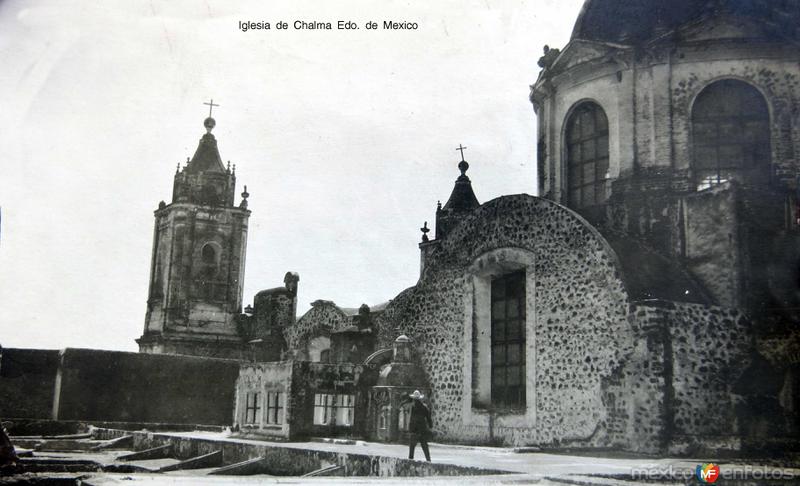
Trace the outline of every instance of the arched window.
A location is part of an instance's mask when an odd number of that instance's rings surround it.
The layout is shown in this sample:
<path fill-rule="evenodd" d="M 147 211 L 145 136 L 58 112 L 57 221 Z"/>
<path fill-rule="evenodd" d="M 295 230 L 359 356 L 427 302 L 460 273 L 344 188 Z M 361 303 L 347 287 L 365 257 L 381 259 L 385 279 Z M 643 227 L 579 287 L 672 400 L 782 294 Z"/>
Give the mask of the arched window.
<path fill-rule="evenodd" d="M 320 351 L 320 356 L 319 361 L 323 363 L 327 363 L 330 362 L 330 349 L 324 349 Z"/>
<path fill-rule="evenodd" d="M 220 204 L 220 195 L 218 190 L 212 183 L 208 183 L 203 186 L 201 193 L 201 203 L 206 205 L 215 206 Z"/>
<path fill-rule="evenodd" d="M 603 204 L 606 200 L 606 183 L 609 166 L 609 137 L 607 117 L 600 106 L 592 102 L 584 102 L 574 109 L 567 122 L 566 136 L 567 176 L 568 205 L 573 208 L 582 208 Z"/>
<path fill-rule="evenodd" d="M 202 247 L 201 254 L 201 258 L 203 263 L 208 264 L 216 264 L 216 251 L 212 244 L 207 244 Z"/>
<path fill-rule="evenodd" d="M 314 362 L 329 362 L 331 357 L 331 342 L 329 336 L 315 336 L 307 341 L 306 346 L 308 360 Z"/>
<path fill-rule="evenodd" d="M 200 265 L 196 265 L 195 276 L 197 288 L 194 295 L 207 300 L 223 300 L 224 296 L 219 293 L 221 288 L 213 282 L 219 273 L 218 256 L 217 248 L 211 243 L 206 243 L 201 247 L 200 254 Z"/>
<path fill-rule="evenodd" d="M 408 429 L 410 418 L 410 413 L 411 403 L 405 403 L 399 407 L 398 414 L 398 431 L 408 431 Z"/>
<path fill-rule="evenodd" d="M 770 143 L 769 114 L 766 102 L 758 90 L 744 82 L 730 79 L 716 82 L 705 88 L 698 96 L 692 109 L 693 158 L 692 169 L 699 190 L 731 179 L 753 184 L 765 184 L 769 182 L 770 158 Z"/>

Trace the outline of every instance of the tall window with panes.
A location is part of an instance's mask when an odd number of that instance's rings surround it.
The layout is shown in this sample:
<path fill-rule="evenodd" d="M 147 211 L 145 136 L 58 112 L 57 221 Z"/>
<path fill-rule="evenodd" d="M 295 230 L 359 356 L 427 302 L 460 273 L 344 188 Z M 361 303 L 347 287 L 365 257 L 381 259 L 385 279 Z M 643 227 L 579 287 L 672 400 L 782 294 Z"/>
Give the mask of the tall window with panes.
<path fill-rule="evenodd" d="M 525 388 L 525 344 L 526 340 L 525 329 L 525 270 L 498 277 L 491 282 L 491 395 L 493 407 L 503 409 L 517 409 L 524 408 L 526 403 Z"/>
<path fill-rule="evenodd" d="M 346 394 L 336 395 L 336 425 L 341 426 L 353 426 L 354 410 L 355 404 L 354 395 Z"/>
<path fill-rule="evenodd" d="M 605 203 L 607 196 L 607 184 L 609 165 L 609 135 L 607 118 L 602 108 L 594 102 L 584 102 L 574 109 L 567 122 L 566 137 L 567 181 L 568 205 L 574 209 L 587 208 Z"/>
<path fill-rule="evenodd" d="M 266 424 L 275 425 L 280 425 L 284 423 L 285 406 L 284 401 L 285 394 L 281 392 L 267 392 L 266 414 L 265 421 Z"/>
<path fill-rule="evenodd" d="M 765 99 L 757 89 L 742 81 L 728 79 L 712 83 L 699 94 L 692 108 L 692 137 L 693 155 L 692 168 L 698 191 L 731 180 L 757 185 L 763 185 L 769 183 L 771 162 L 769 112 Z"/>
<path fill-rule="evenodd" d="M 260 401 L 261 395 L 259 392 L 247 392 L 245 397 L 246 403 L 244 425 L 255 425 L 259 423 L 260 417 L 261 405 Z"/>
<path fill-rule="evenodd" d="M 333 394 L 322 394 L 319 393 L 315 394 L 314 413 L 313 423 L 316 425 L 329 425 L 334 413 L 335 395 Z"/>

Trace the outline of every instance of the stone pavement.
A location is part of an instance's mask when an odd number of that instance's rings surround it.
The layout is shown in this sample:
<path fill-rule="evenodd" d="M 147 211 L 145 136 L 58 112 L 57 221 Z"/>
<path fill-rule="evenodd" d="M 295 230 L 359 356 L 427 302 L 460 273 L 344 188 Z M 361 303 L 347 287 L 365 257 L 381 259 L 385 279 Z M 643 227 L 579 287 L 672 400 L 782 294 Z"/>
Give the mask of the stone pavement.
<path fill-rule="evenodd" d="M 128 486 L 189 485 L 278 483 L 287 484 L 453 484 L 464 485 L 525 484 L 556 485 L 573 484 L 594 486 L 702 484 L 693 476 L 698 463 L 711 462 L 720 465 L 721 477 L 719 484 L 800 484 L 800 468 L 786 468 L 762 467 L 757 464 L 718 462 L 713 458 L 686 459 L 615 455 L 587 455 L 534 452 L 519 453 L 509 448 L 477 447 L 432 443 L 430 448 L 433 462 L 506 471 L 512 474 L 480 476 L 378 477 L 276 477 L 267 475 L 241 476 L 205 476 L 207 469 L 177 471 L 159 474 L 135 473 L 90 473 L 80 475 L 81 484 L 99 486 L 124 485 Z M 335 440 L 300 442 L 273 442 L 229 437 L 222 433 L 204 432 L 176 432 L 159 434 L 179 437 L 310 450 L 401 458 L 407 458 L 408 449 L 405 445 Z M 111 461 L 122 452 L 110 452 L 102 454 L 90 453 L 77 454 L 83 459 L 92 459 L 102 463 Z M 423 453 L 418 450 L 417 461 Z M 781 479 L 777 483 L 767 479 Z M 736 482 L 730 478 L 746 480 Z"/>
<path fill-rule="evenodd" d="M 674 484 L 684 484 L 691 479 L 696 466 L 709 461 L 719 465 L 724 479 L 726 474 L 740 478 L 748 471 L 759 471 L 786 479 L 795 479 L 800 485 L 800 467 L 790 468 L 767 467 L 757 463 L 718 461 L 714 457 L 694 458 L 662 458 L 616 454 L 615 456 L 562 454 L 535 452 L 517 453 L 513 448 L 481 447 L 430 443 L 431 458 L 435 462 L 490 469 L 498 469 L 525 475 L 505 478 L 512 481 L 570 480 L 576 477 L 600 476 L 610 478 L 604 484 L 612 484 L 614 477 L 638 478 L 651 484 L 653 480 L 661 480 L 661 484 L 671 484 L 665 477 L 684 478 Z M 259 444 L 273 444 L 277 446 L 345 453 L 380 455 L 389 457 L 406 458 L 408 454 L 408 447 L 404 445 L 359 441 L 347 441 L 273 442 L 226 437 L 225 434 L 212 432 L 180 432 L 169 434 L 177 436 Z M 418 446 L 414 457 L 424 460 L 422 452 Z M 491 477 L 470 478 L 484 483 Z M 593 480 L 586 479 L 583 484 L 600 484 Z M 461 477 L 458 483 L 463 483 L 466 477 Z M 625 480 L 628 485 L 635 483 Z"/>

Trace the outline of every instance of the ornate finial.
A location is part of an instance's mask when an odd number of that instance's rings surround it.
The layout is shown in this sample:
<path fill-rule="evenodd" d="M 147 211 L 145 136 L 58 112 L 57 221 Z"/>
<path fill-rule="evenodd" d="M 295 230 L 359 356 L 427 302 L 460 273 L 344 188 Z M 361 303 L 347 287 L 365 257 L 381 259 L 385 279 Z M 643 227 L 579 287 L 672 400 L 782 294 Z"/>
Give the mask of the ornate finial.
<path fill-rule="evenodd" d="M 441 211 L 442 207 L 441 201 L 439 199 L 437 202 L 437 212 L 440 211 Z"/>
<path fill-rule="evenodd" d="M 461 173 L 461 176 L 465 176 L 465 174 L 469 167 L 469 165 L 466 161 L 462 160 L 463 161 L 459 162 L 458 167 Z"/>
<path fill-rule="evenodd" d="M 179 173 L 180 169 L 180 162 L 176 164 L 176 174 Z"/>
<path fill-rule="evenodd" d="M 227 161 L 227 172 L 230 173 L 231 171 L 231 165 L 230 161 Z"/>
<path fill-rule="evenodd" d="M 422 238 L 422 242 L 426 242 L 429 241 L 429 236 L 428 238 L 427 233 L 431 231 L 430 230 L 427 226 L 427 221 L 425 221 L 423 227 L 419 230 L 423 233 Z"/>
<path fill-rule="evenodd" d="M 245 210 L 248 206 L 247 198 L 249 197 L 249 194 L 247 190 L 247 186 L 245 184 L 243 192 L 241 194 L 242 200 L 239 207 Z"/>
<path fill-rule="evenodd" d="M 235 176 L 236 168 L 236 164 L 233 164 L 233 169 L 232 171 Z"/>

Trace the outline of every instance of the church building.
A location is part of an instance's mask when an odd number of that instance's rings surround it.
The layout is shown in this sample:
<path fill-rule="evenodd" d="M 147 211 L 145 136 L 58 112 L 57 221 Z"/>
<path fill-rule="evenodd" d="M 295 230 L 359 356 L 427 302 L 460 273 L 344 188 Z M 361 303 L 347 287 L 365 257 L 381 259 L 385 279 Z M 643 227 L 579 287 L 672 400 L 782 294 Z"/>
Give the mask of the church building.
<path fill-rule="evenodd" d="M 247 226 L 247 191 L 238 207 L 234 202 L 234 174 L 221 163 L 210 117 L 196 154 L 176 175 L 172 202 L 157 209 L 149 301 L 144 335 L 138 340 L 142 352 L 245 358 L 237 384 L 235 421 L 246 434 L 289 437 L 330 433 L 384 440 L 401 439 L 406 413 L 398 399 L 411 388 L 426 390 L 440 441 L 543 447 L 616 448 L 630 451 L 683 454 L 785 447 L 800 434 L 800 213 L 798 209 L 800 134 L 800 4 L 762 0 L 706 0 L 644 1 L 586 0 L 568 44 L 561 49 L 546 48 L 530 97 L 538 122 L 538 197 L 519 193 L 481 202 L 474 191 L 463 149 L 453 190 L 446 203 L 435 208 L 434 238 L 422 227 L 419 281 L 387 302 L 355 311 L 321 299 L 301 318 L 296 317 L 298 275 L 287 272 L 284 286 L 257 293 L 253 306 L 241 309 Z"/>

